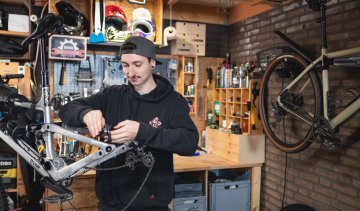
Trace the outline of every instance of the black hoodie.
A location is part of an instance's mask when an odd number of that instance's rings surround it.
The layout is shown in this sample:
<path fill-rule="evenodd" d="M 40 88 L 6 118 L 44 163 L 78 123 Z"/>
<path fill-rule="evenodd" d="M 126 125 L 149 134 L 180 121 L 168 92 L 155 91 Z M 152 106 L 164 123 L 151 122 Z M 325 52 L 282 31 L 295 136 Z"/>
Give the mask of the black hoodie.
<path fill-rule="evenodd" d="M 198 142 L 198 133 L 196 128 L 189 115 L 189 108 L 187 102 L 178 92 L 174 91 L 173 86 L 165 79 L 157 75 L 153 75 L 157 86 L 154 90 L 147 94 L 141 95 L 135 91 L 133 85 L 116 85 L 109 87 L 98 93 L 89 97 L 75 100 L 65 105 L 60 111 L 59 115 L 66 125 L 73 126 L 83 126 L 82 120 L 85 114 L 91 110 L 101 110 L 107 124 L 114 125 L 125 120 L 134 120 L 140 123 L 139 131 L 135 139 L 139 142 L 139 145 L 146 145 L 145 150 L 151 152 L 155 159 L 154 167 L 148 179 L 140 193 L 130 207 L 131 210 L 160 210 L 165 208 L 171 202 L 173 194 L 173 158 L 172 153 L 176 153 L 180 155 L 193 155 Z M 121 208 L 127 204 L 136 193 L 146 175 L 148 169 L 142 165 L 138 165 L 133 171 L 128 168 L 110 171 L 97 171 L 96 176 L 96 193 L 100 203 Z M 116 158 L 110 160 L 102 164 L 101 167 L 110 167 L 123 165 L 125 161 L 125 155 L 121 155 Z"/>

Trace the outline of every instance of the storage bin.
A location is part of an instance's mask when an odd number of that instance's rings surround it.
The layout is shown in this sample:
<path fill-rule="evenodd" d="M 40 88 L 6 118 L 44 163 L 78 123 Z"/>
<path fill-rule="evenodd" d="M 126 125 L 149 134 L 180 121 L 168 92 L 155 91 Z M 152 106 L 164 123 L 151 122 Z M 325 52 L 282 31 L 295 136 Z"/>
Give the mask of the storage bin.
<path fill-rule="evenodd" d="M 212 211 L 250 211 L 250 181 L 246 180 L 247 181 L 235 181 L 220 183 L 209 183 L 209 210 Z"/>
<path fill-rule="evenodd" d="M 205 201 L 205 196 L 196 196 L 198 197 L 179 198 L 175 198 L 173 201 L 173 211 L 205 211 L 205 205 L 206 199 Z"/>

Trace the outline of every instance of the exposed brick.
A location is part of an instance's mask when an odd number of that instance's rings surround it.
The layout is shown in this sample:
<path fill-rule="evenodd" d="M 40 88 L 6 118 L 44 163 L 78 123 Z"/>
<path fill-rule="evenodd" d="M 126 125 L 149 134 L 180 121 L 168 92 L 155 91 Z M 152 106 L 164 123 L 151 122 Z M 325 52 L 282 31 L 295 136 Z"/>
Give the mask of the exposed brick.
<path fill-rule="evenodd" d="M 316 164 L 316 166 L 324 168 L 330 170 L 332 169 L 333 165 L 331 162 L 325 160 L 317 159 L 316 159 L 315 163 L 314 161 L 310 161 L 315 164 Z"/>
<path fill-rule="evenodd" d="M 337 209 L 335 210 L 348 211 L 359 211 L 359 207 L 355 208 L 357 207 L 350 206 L 338 200 L 333 200 L 332 202 L 332 206 L 334 210 Z"/>
<path fill-rule="evenodd" d="M 301 31 L 303 29 L 303 25 L 293 25 L 295 26 L 291 26 L 286 29 L 286 33 L 289 33 Z"/>
<path fill-rule="evenodd" d="M 259 20 L 260 18 L 258 16 L 254 16 L 254 17 L 249 18 L 245 20 L 246 25 L 247 24 L 250 24 L 255 22 Z"/>
<path fill-rule="evenodd" d="M 340 173 L 346 175 L 352 176 L 355 177 L 359 177 L 359 171 L 353 168 L 347 166 L 341 165 L 335 165 L 333 169 L 334 173 Z"/>
<path fill-rule="evenodd" d="M 345 3 L 345 7 L 344 8 L 345 10 L 349 10 L 360 7 L 360 2 L 359 1 L 355 1 L 351 2 L 351 0 L 349 3 Z"/>
<path fill-rule="evenodd" d="M 311 21 L 315 20 L 315 19 L 317 16 L 317 14 L 306 14 L 304 15 L 299 18 L 300 22 L 304 22 Z"/>
<path fill-rule="evenodd" d="M 256 25 L 252 24 L 250 24 L 246 26 L 245 29 L 247 31 L 254 30 L 252 29 L 256 28 Z"/>
<path fill-rule="evenodd" d="M 298 189 L 298 185 L 297 185 L 293 183 L 287 183 L 286 186 L 286 188 L 292 190 L 296 192 Z M 280 186 L 277 187 L 280 188 Z"/>
<path fill-rule="evenodd" d="M 327 178 L 335 180 L 337 177 L 337 175 L 333 173 L 334 172 L 318 167 L 320 168 L 316 168 L 315 171 L 315 173 L 322 176 L 327 177 Z"/>
<path fill-rule="evenodd" d="M 338 199 L 346 204 L 350 205 L 354 207 L 360 208 L 360 197 L 354 198 L 353 198 L 348 195 L 343 194 L 339 193 L 337 197 L 337 199 Z"/>
<path fill-rule="evenodd" d="M 323 203 L 329 205 L 331 205 L 331 198 L 330 198 L 327 196 L 322 195 L 321 193 L 311 192 L 310 195 L 311 198 L 315 199 L 315 200 Z"/>
<path fill-rule="evenodd" d="M 271 18 L 271 22 L 273 23 L 277 23 L 275 22 L 283 20 L 286 18 L 286 14 L 282 14 Z"/>
<path fill-rule="evenodd" d="M 342 28 L 342 24 L 335 24 L 337 25 L 332 25 L 328 27 L 327 26 L 327 31 L 328 33 L 332 33 L 341 31 L 343 27 Z"/>
<path fill-rule="evenodd" d="M 353 171 L 354 170 L 358 167 L 359 167 L 359 160 L 351 158 L 345 157 L 341 157 L 340 159 L 340 163 L 344 164 L 345 165 L 349 166 L 351 167 L 349 168 L 354 167 Z M 350 133 L 345 133 L 348 134 Z"/>
<path fill-rule="evenodd" d="M 342 174 L 338 175 L 338 180 L 347 185 L 348 187 L 352 182 L 352 178 L 354 178 L 347 175 L 340 175 Z"/>
<path fill-rule="evenodd" d="M 247 39 L 243 39 L 239 40 L 239 45 L 250 43 L 250 38 L 245 38 Z"/>
<path fill-rule="evenodd" d="M 350 196 L 358 195 L 357 194 L 357 190 L 351 187 L 347 186 L 346 185 L 346 184 L 339 182 L 335 183 L 334 184 L 333 182 L 332 187 L 339 192 L 346 194 Z"/>
<path fill-rule="evenodd" d="M 327 9 L 327 15 L 330 15 L 337 14 L 343 11 L 343 7 L 342 5 L 338 5 L 334 7 L 332 7 Z"/>
<path fill-rule="evenodd" d="M 270 11 L 269 11 L 268 15 L 269 13 L 269 16 L 272 16 L 277 15 L 283 12 L 283 10 L 280 6 L 279 8 L 274 9 Z"/>
<path fill-rule="evenodd" d="M 318 211 L 359 210 L 359 205 L 355 203 L 360 199 L 360 171 L 359 167 L 360 143 L 360 136 L 355 133 L 360 121 L 360 111 L 358 113 L 341 125 L 338 135 L 342 140 L 343 146 L 334 152 L 326 151 L 321 143 L 315 143 L 303 152 L 289 155 L 287 181 L 287 187 L 285 193 L 285 203 L 303 203 L 312 206 Z M 256 58 L 256 53 L 266 48 L 286 44 L 271 31 L 278 30 L 284 32 L 295 41 L 316 55 L 320 55 L 320 26 L 314 21 L 320 14 L 309 9 L 305 0 L 294 0 L 290 4 L 278 7 L 268 12 L 259 15 L 247 22 L 243 21 L 231 26 L 230 31 L 236 26 L 235 31 L 228 36 L 235 36 L 235 40 L 228 38 L 229 47 L 236 62 L 240 62 Z M 329 2 L 327 23 L 329 51 L 341 50 L 345 47 L 353 47 L 360 46 L 360 17 L 358 0 L 333 0 Z M 278 150 L 268 139 L 266 145 L 266 162 L 262 169 L 261 210 L 279 210 L 283 191 L 285 162 L 284 153 Z M 359 71 L 353 73 L 348 70 L 331 68 L 331 87 L 340 92 L 334 96 L 346 102 L 352 99 L 343 93 L 340 89 L 351 86 L 359 87 L 358 82 L 355 78 L 359 78 Z M 251 32 L 256 29 L 260 31 Z"/>
<path fill-rule="evenodd" d="M 339 40 L 344 40 L 348 38 L 349 38 L 349 32 L 345 32 L 341 33 L 338 33 L 329 35 L 328 37 L 328 41 Z"/>
<path fill-rule="evenodd" d="M 299 177 L 295 179 L 295 183 L 298 184 L 300 190 L 300 187 L 307 188 L 305 189 L 312 190 L 313 188 L 313 183 L 310 182 L 306 180 L 300 179 Z"/>
<path fill-rule="evenodd" d="M 277 29 L 283 28 L 289 26 L 289 21 L 287 20 L 283 20 L 285 21 L 278 22 L 274 24 L 274 30 L 279 30 Z"/>
<path fill-rule="evenodd" d="M 260 28 L 258 27 L 262 27 L 266 25 L 270 24 L 270 19 L 264 19 L 266 20 L 262 20 L 257 23 L 257 27 Z"/>
<path fill-rule="evenodd" d="M 336 196 L 336 192 L 338 192 L 334 190 L 334 189 L 320 185 L 316 184 L 314 186 L 314 190 L 319 193 L 323 194 L 330 197 L 335 198 Z"/>
<path fill-rule="evenodd" d="M 297 2 L 293 2 L 293 3 L 286 5 L 283 7 L 283 11 L 286 12 L 290 10 L 292 10 L 301 6 L 301 3 Z M 293 11 L 290 11 L 290 13 L 293 13 Z"/>

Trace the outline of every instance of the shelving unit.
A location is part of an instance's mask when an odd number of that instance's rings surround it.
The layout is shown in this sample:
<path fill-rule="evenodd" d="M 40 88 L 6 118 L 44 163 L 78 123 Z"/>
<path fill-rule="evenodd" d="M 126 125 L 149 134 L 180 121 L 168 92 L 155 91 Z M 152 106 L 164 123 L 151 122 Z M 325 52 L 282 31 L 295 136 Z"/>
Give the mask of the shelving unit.
<path fill-rule="evenodd" d="M 260 130 L 261 126 L 260 121 L 257 116 L 258 111 L 257 109 L 258 105 L 254 104 L 252 91 L 253 85 L 257 80 L 251 80 L 249 88 L 217 88 L 214 93 L 215 97 L 214 97 L 219 103 L 219 114 L 215 114 L 215 120 L 219 120 L 219 127 L 226 128 L 230 128 L 231 124 L 238 123 L 243 133 L 247 134 L 252 132 L 252 130 Z M 255 102 L 257 104 L 257 98 Z"/>
<path fill-rule="evenodd" d="M 195 115 L 197 111 L 196 106 L 197 97 L 197 93 L 196 78 L 197 76 L 195 68 L 197 65 L 197 57 L 185 56 L 180 56 L 179 58 L 180 68 L 178 72 L 177 89 L 178 92 L 181 93 L 188 102 L 190 109 L 190 114 Z"/>
<path fill-rule="evenodd" d="M 0 9 L 8 6 L 14 10 L 14 8 L 20 8 L 24 6 L 25 7 L 27 11 L 26 12 L 29 17 L 32 13 L 31 2 L 30 0 L 16 0 L 12 1 L 8 0 L 0 0 L 0 5 L 1 5 Z M 28 36 L 29 34 L 30 33 L 19 32 L 4 30 L 0 30 L 0 37 L 3 38 L 9 38 L 19 43 L 20 44 L 24 38 Z M 0 59 L 24 60 L 29 60 L 31 57 L 31 45 L 29 45 L 28 51 L 24 55 L 20 57 L 16 56 L 0 56 Z M 29 28 L 31 32 L 31 23 L 29 18 Z"/>
<path fill-rule="evenodd" d="M 146 5 L 134 4 L 126 1 L 104 0 L 105 5 L 118 5 L 124 12 L 126 16 L 129 23 L 131 23 L 132 19 L 132 13 L 135 8 L 143 7 L 149 10 L 152 17 L 152 20 L 155 26 L 155 39 L 154 41 L 155 45 L 161 45 L 163 37 L 162 38 L 163 20 L 163 0 L 147 0 Z M 93 33 L 93 27 L 94 29 L 93 22 L 92 5 L 93 1 L 89 0 L 69 0 L 69 2 L 77 8 L 88 20 L 90 24 L 89 34 Z M 61 0 L 49 0 L 49 12 L 53 13 L 58 14 L 55 4 Z M 121 46 L 121 43 L 117 42 L 109 42 L 105 43 L 89 44 L 92 46 Z"/>

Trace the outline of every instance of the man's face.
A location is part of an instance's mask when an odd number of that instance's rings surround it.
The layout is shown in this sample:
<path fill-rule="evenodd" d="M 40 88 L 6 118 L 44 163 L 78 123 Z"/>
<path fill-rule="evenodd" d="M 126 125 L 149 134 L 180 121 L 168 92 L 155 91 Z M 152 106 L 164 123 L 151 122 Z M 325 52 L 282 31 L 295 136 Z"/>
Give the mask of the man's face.
<path fill-rule="evenodd" d="M 148 61 L 150 60 L 146 57 L 135 54 L 124 54 L 121 56 L 122 68 L 123 66 L 123 71 L 129 81 L 134 87 L 138 86 L 140 87 L 144 86 L 147 82 L 149 82 L 152 77 L 152 72 L 151 67 L 156 65 L 154 60 Z"/>

